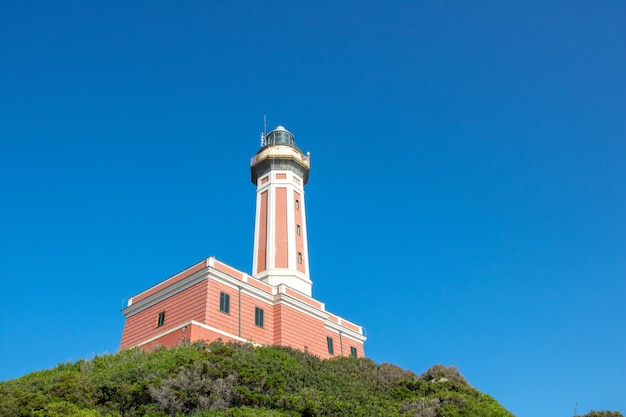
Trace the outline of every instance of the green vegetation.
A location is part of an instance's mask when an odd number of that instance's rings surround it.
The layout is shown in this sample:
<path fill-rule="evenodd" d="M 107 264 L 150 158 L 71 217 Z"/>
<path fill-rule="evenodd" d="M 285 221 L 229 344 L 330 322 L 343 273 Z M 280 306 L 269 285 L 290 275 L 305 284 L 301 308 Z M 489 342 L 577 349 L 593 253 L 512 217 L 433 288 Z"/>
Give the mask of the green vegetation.
<path fill-rule="evenodd" d="M 225 344 L 218 341 L 210 344 L 197 343 L 146 353 L 138 349 L 125 350 L 113 355 L 98 356 L 93 359 L 61 364 L 54 369 L 32 373 L 21 378 L 0 383 L 0 416 L 49 417 L 63 416 L 78 417 L 106 416 L 113 417 L 165 417 L 169 416 L 220 417 L 373 416 L 463 417 L 468 416 L 500 417 L 513 416 L 492 398 L 472 388 L 455 368 L 436 365 L 420 376 L 388 364 L 379 365 L 368 359 L 347 357 L 324 360 L 293 349 L 281 347 L 255 347 L 251 345 Z"/>

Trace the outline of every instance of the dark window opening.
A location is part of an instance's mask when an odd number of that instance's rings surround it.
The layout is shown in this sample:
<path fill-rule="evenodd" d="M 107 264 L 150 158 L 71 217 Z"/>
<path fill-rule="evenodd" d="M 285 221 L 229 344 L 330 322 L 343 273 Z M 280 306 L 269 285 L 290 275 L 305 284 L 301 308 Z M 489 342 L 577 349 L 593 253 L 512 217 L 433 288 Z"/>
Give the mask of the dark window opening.
<path fill-rule="evenodd" d="M 358 348 L 350 346 L 350 353 L 352 357 L 357 358 L 357 349 Z"/>
<path fill-rule="evenodd" d="M 160 314 L 159 312 L 158 318 L 157 327 L 160 327 L 164 325 L 165 316 L 165 312 L 161 312 Z"/>
<path fill-rule="evenodd" d="M 255 325 L 260 327 L 264 327 L 264 310 L 258 307 L 255 307 Z"/>
<path fill-rule="evenodd" d="M 332 355 L 334 354 L 333 341 L 334 340 L 330 337 L 327 337 L 327 341 L 328 353 Z"/>
<path fill-rule="evenodd" d="M 220 311 L 229 314 L 230 312 L 230 295 L 226 293 L 222 292 L 220 294 Z"/>

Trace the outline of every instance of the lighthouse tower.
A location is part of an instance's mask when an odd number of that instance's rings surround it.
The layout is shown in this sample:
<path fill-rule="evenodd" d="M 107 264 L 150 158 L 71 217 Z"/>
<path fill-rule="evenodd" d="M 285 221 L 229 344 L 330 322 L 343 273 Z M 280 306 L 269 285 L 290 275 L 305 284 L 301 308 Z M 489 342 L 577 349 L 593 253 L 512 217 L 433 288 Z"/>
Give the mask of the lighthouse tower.
<path fill-rule="evenodd" d="M 262 136 L 261 147 L 251 161 L 251 178 L 257 189 L 253 265 L 252 274 L 240 271 L 212 257 L 206 258 L 128 299 L 127 306 L 121 311 L 126 316 L 120 349 L 138 346 L 149 351 L 159 346 L 173 346 L 186 342 L 223 340 L 262 345 L 288 346 L 308 352 L 321 358 L 350 355 L 356 357 L 364 356 L 363 344 L 367 340 L 362 327 L 326 310 L 325 304 L 311 297 L 312 282 L 309 277 L 309 264 L 304 189 L 308 179 L 310 167 L 309 155 L 304 155 L 296 145 L 294 135 L 280 125 L 268 134 Z"/>
<path fill-rule="evenodd" d="M 251 160 L 251 180 L 257 187 L 253 263 L 252 276 L 272 286 L 283 284 L 306 295 L 311 296 L 312 283 L 309 276 L 308 251 L 304 196 L 304 186 L 308 181 L 310 166 L 309 154 L 304 155 L 295 144 L 295 136 L 280 125 L 262 138 L 261 148 Z"/>

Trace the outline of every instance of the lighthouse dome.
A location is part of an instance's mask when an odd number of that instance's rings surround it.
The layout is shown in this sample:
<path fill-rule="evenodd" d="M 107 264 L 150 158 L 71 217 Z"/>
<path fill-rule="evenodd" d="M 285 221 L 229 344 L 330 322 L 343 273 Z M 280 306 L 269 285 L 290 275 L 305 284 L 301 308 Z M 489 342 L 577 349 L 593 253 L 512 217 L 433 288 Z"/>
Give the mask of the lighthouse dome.
<path fill-rule="evenodd" d="M 293 134 L 287 130 L 282 126 L 277 126 L 276 128 L 267 134 L 266 141 L 267 145 L 278 145 L 282 144 L 291 145 L 295 145 L 295 138 Z"/>

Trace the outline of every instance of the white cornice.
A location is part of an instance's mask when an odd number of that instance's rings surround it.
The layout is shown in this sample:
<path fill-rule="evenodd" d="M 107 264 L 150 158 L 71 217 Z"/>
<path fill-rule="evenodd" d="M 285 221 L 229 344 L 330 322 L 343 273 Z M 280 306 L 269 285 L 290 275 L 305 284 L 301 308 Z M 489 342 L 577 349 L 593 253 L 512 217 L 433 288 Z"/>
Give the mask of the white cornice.
<path fill-rule="evenodd" d="M 212 262 L 213 257 L 208 257 L 197 263 L 175 274 L 156 284 L 135 295 L 129 299 L 129 304 L 136 298 L 141 296 L 146 293 L 156 288 L 170 280 L 172 280 L 178 277 L 188 271 L 204 263 L 204 266 L 208 266 L 209 263 Z"/>
<path fill-rule="evenodd" d="M 201 270 L 164 288 L 157 292 L 123 309 L 122 313 L 128 318 L 154 305 L 207 279 L 214 280 L 237 291 L 240 287 L 245 294 L 271 305 L 283 304 L 309 316 L 323 321 L 327 329 L 337 333 L 341 332 L 345 336 L 362 343 L 366 340 L 365 336 L 349 328 L 329 320 L 330 314 L 324 309 L 324 304 L 316 300 L 320 305 L 320 307 L 313 306 L 280 290 L 280 287 L 271 287 L 273 294 L 265 291 L 254 286 L 246 281 L 256 278 L 243 274 L 244 280 L 238 279 L 216 269 L 212 266 L 207 266 Z M 169 333 L 169 331 L 145 342 L 145 343 Z"/>
<path fill-rule="evenodd" d="M 127 318 L 154 305 L 180 292 L 185 290 L 202 281 L 209 278 L 215 280 L 236 290 L 241 286 L 246 293 L 256 298 L 269 304 L 273 304 L 274 299 L 271 293 L 268 293 L 246 282 L 230 276 L 214 268 L 209 266 L 196 273 L 173 284 L 133 304 L 122 310 L 122 312 Z"/>
<path fill-rule="evenodd" d="M 264 291 L 248 283 L 247 280 L 240 280 L 213 268 L 210 268 L 209 275 L 210 278 L 215 280 L 236 290 L 241 286 L 245 293 L 269 304 L 273 304 L 273 298 L 272 294 Z M 255 278 L 245 276 L 249 279 L 253 279 Z"/>
<path fill-rule="evenodd" d="M 240 342 L 247 343 L 251 343 L 259 345 L 248 340 L 237 336 L 214 327 L 203 324 L 194 320 L 190 320 L 166 331 L 159 334 L 138 344 L 132 347 L 137 347 L 145 345 L 150 343 L 158 339 L 181 329 L 185 327 L 190 325 L 194 325 L 205 329 L 222 335 Z"/>
<path fill-rule="evenodd" d="M 154 305 L 188 288 L 208 278 L 209 274 L 209 267 L 206 267 L 201 270 L 168 286 L 149 296 L 135 303 L 134 303 L 122 310 L 122 312 L 127 318 Z"/>
<path fill-rule="evenodd" d="M 342 337 L 347 337 L 355 341 L 360 343 L 364 343 L 367 337 L 346 327 L 331 321 L 327 320 L 325 324 L 325 328 L 336 333 L 341 333 Z"/>
<path fill-rule="evenodd" d="M 308 315 L 321 320 L 327 320 L 329 316 L 329 313 L 325 311 L 310 305 L 296 298 L 284 293 L 278 293 L 274 298 L 276 304 L 283 304 L 295 309 Z"/>

